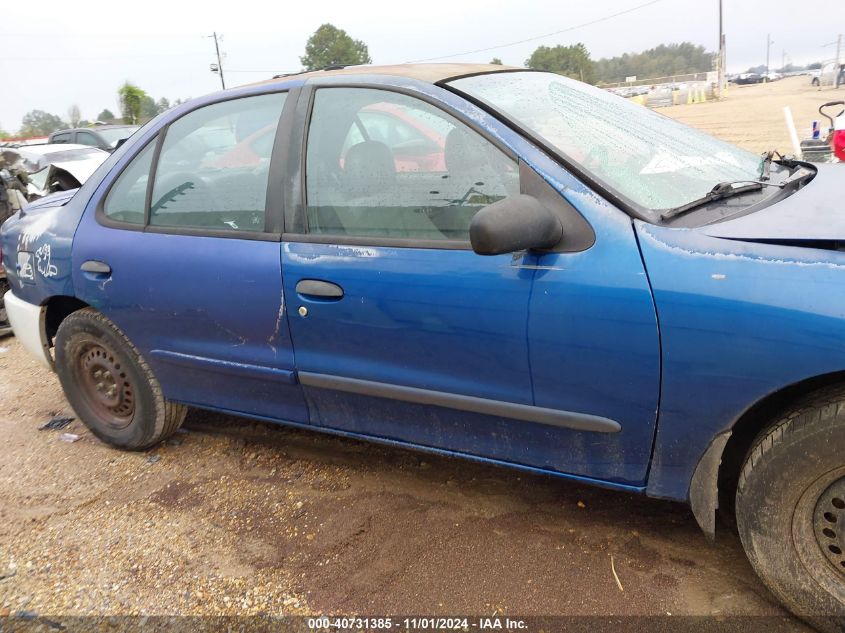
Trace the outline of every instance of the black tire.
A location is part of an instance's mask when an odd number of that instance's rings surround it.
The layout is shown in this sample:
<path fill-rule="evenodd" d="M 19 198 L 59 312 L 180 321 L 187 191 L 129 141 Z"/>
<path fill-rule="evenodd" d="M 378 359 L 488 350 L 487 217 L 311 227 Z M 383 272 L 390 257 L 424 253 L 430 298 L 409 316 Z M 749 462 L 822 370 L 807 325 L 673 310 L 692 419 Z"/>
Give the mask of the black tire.
<path fill-rule="evenodd" d="M 12 334 L 12 330 L 9 323 L 7 313 L 5 308 L 4 295 L 9 289 L 9 285 L 4 274 L 0 272 L 0 337 L 4 337 Z"/>
<path fill-rule="evenodd" d="M 136 349 L 115 324 L 90 307 L 72 313 L 59 326 L 55 339 L 56 370 L 66 396 L 79 418 L 92 433 L 107 444 L 126 450 L 144 450 L 167 438 L 177 430 L 185 418 L 187 408 L 183 405 L 166 400 L 159 385 L 150 368 Z"/>
<path fill-rule="evenodd" d="M 816 78 L 814 78 L 811 83 L 812 86 L 816 87 L 820 86 L 820 80 Z"/>
<path fill-rule="evenodd" d="M 760 434 L 747 455 L 739 480 L 736 498 L 737 525 L 744 548 L 752 565 L 763 581 L 781 602 L 795 614 L 823 631 L 845 632 L 845 386 L 816 391 L 786 413 Z"/>

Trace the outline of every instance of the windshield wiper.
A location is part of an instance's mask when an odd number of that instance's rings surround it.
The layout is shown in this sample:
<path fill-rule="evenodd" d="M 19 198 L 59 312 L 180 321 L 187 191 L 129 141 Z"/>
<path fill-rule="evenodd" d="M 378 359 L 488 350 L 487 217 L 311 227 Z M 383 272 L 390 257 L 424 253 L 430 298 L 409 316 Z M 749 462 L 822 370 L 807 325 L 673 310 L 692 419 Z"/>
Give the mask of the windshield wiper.
<path fill-rule="evenodd" d="M 676 217 L 696 208 L 709 204 L 716 201 L 736 196 L 741 194 L 760 190 L 765 186 L 783 188 L 784 183 L 775 184 L 759 180 L 743 180 L 741 181 L 731 181 L 718 183 L 713 189 L 702 197 L 685 204 L 662 213 L 660 217 L 663 221 Z"/>
<path fill-rule="evenodd" d="M 761 168 L 760 180 L 764 181 L 768 181 L 770 178 L 770 171 L 774 156 L 776 152 L 772 150 L 765 153 L 764 156 Z"/>

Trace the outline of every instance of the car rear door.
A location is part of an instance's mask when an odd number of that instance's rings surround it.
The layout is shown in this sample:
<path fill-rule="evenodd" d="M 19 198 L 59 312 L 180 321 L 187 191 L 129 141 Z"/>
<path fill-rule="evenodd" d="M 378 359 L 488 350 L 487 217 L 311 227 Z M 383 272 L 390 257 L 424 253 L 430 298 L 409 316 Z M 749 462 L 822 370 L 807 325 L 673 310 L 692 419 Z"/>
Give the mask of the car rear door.
<path fill-rule="evenodd" d="M 286 319 L 279 258 L 281 195 L 278 185 L 278 147 L 287 123 L 279 123 L 288 102 L 287 93 L 273 93 L 219 101 L 193 110 L 167 125 L 142 147 L 133 148 L 131 162 L 107 178 L 91 200 L 75 237 L 73 250 L 74 284 L 79 297 L 105 314 L 119 326 L 149 362 L 169 399 L 267 417 L 304 421 L 307 417 L 300 391 L 295 382 L 293 355 Z M 271 141 L 244 151 L 243 144 L 260 129 Z"/>

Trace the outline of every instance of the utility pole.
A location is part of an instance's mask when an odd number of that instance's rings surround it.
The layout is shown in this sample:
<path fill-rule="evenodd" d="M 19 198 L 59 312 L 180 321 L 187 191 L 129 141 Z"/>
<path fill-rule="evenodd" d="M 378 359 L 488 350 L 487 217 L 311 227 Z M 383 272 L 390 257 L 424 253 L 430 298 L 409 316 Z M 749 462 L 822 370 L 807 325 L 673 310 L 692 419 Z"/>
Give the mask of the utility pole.
<path fill-rule="evenodd" d="M 836 60 L 834 68 L 835 77 L 834 84 L 838 90 L 840 84 L 840 79 L 842 75 L 841 63 L 841 58 L 842 38 L 843 40 L 842 33 L 838 35 L 837 43 Z"/>
<path fill-rule="evenodd" d="M 215 31 L 212 36 L 214 40 L 217 59 L 217 67 L 221 82 L 221 85 L 224 90 L 226 88 L 225 84 L 224 75 L 220 52 L 218 40 L 218 36 Z"/>
<path fill-rule="evenodd" d="M 770 32 L 767 36 L 767 42 L 766 65 L 766 74 L 765 81 L 768 81 L 769 70 L 770 54 L 770 47 L 772 43 L 770 36 Z"/>
<path fill-rule="evenodd" d="M 726 88 L 726 70 L 725 66 L 726 62 L 725 53 L 725 38 L 723 26 L 723 0 L 719 0 L 719 42 L 718 65 L 718 88 L 719 98 L 722 99 Z"/>

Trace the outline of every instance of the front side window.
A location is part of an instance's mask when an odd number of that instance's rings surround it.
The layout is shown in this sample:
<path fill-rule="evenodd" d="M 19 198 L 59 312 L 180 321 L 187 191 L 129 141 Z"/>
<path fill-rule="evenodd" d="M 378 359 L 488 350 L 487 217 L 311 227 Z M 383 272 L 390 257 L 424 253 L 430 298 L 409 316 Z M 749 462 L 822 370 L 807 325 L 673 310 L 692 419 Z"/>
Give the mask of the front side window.
<path fill-rule="evenodd" d="M 149 215 L 149 221 L 152 226 L 259 232 L 265 229 L 265 202 L 273 143 L 286 94 L 278 93 L 232 100 L 204 107 L 186 115 L 168 127 L 155 172 Z"/>
<path fill-rule="evenodd" d="M 83 145 L 94 146 L 94 147 L 99 146 L 98 139 L 90 132 L 81 131 L 77 133 L 76 138 L 76 142 Z"/>
<path fill-rule="evenodd" d="M 490 142 L 450 115 L 419 99 L 382 90 L 354 88 L 324 88 L 316 92 L 308 135 L 306 169 L 307 218 L 309 233 L 344 236 L 467 241 L 470 221 L 477 211 L 487 205 L 520 192 L 517 164 Z"/>
<path fill-rule="evenodd" d="M 481 75 L 450 81 L 451 86 L 487 104 L 540 138 L 638 206 L 659 216 L 661 211 L 678 207 L 702 197 L 719 182 L 755 180 L 761 176 L 762 159 L 758 156 L 605 91 L 552 73 L 524 71 Z"/>
<path fill-rule="evenodd" d="M 70 142 L 70 133 L 62 133 L 54 135 L 51 142 L 59 144 L 65 144 Z"/>
<path fill-rule="evenodd" d="M 110 147 L 116 147 L 118 141 L 125 139 L 131 136 L 138 128 L 136 125 L 132 127 L 110 128 L 97 130 L 100 135 Z"/>

